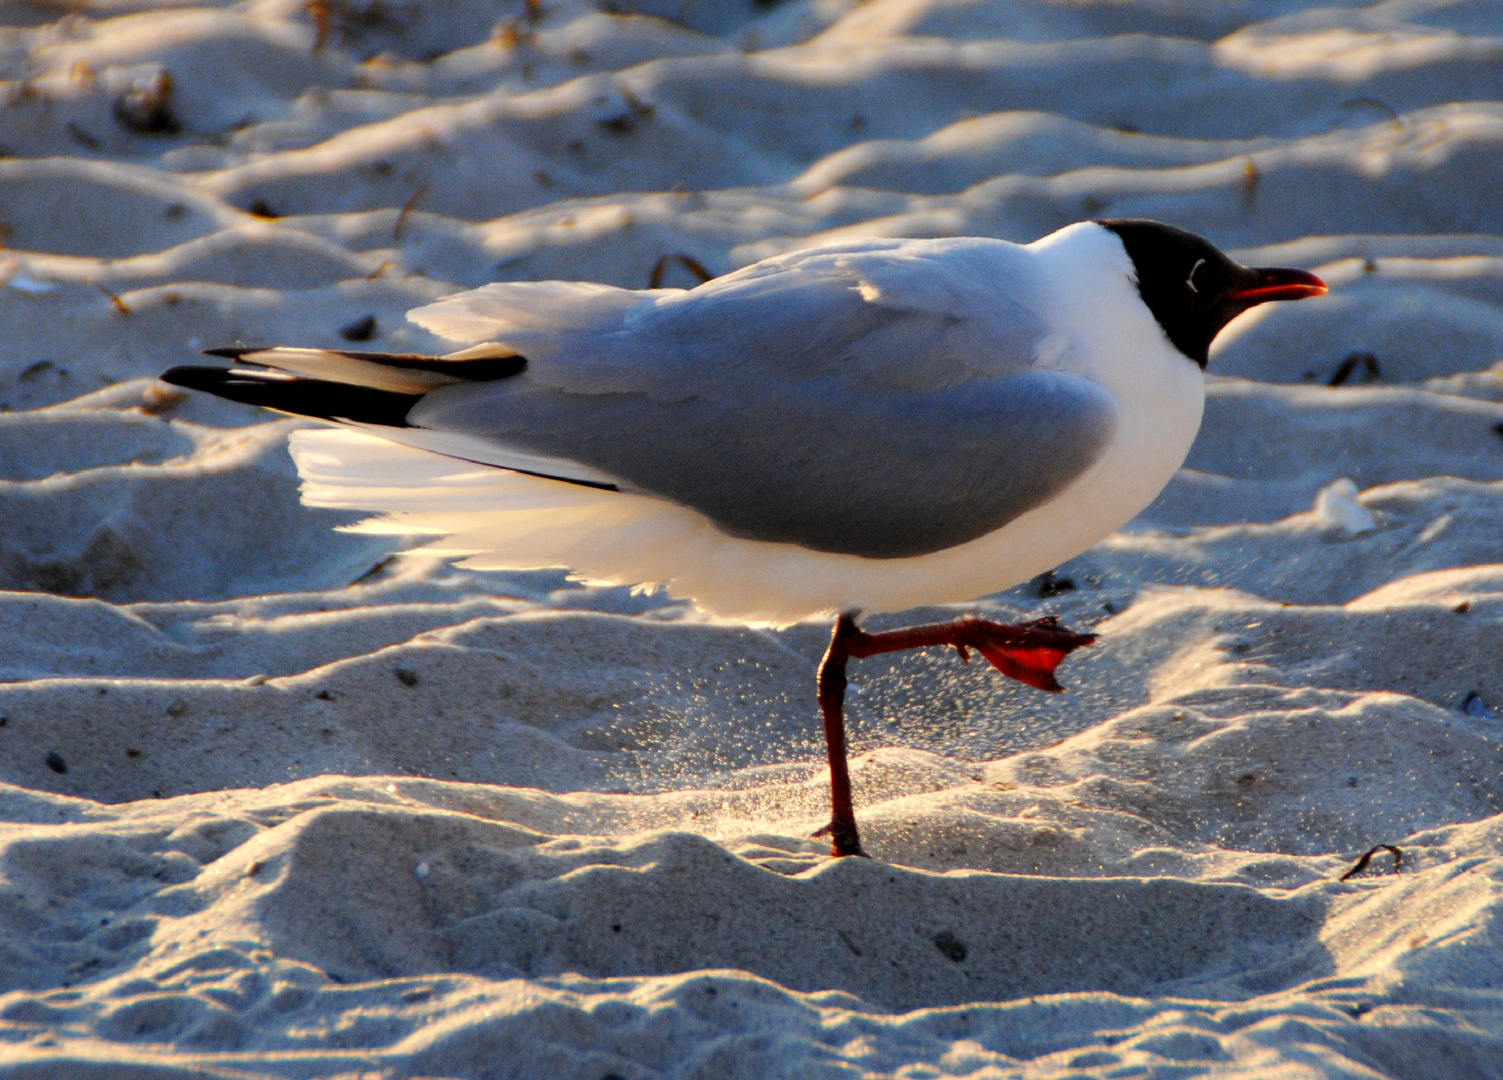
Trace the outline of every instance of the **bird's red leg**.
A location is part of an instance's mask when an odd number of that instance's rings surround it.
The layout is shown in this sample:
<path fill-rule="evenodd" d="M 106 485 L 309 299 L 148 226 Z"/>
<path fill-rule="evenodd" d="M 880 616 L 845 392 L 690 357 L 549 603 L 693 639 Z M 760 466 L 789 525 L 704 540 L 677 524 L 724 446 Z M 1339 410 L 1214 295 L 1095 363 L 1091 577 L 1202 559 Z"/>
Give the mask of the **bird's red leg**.
<path fill-rule="evenodd" d="M 851 614 L 841 614 L 837 620 L 829 646 L 818 669 L 818 696 L 824 724 L 831 782 L 832 818 L 830 823 L 816 834 L 830 836 L 832 854 L 838 856 L 863 856 L 855 819 L 846 750 L 843 705 L 847 682 L 846 671 L 850 639 L 860 633 Z"/>
<path fill-rule="evenodd" d="M 830 835 L 832 852 L 835 856 L 863 855 L 854 814 L 846 752 L 843 711 L 847 660 L 915 648 L 952 645 L 965 660 L 970 649 L 978 652 L 1006 676 L 1046 691 L 1057 692 L 1063 689 L 1053 674 L 1059 663 L 1074 649 L 1090 644 L 1096 636 L 1066 630 L 1053 616 L 1017 624 L 998 623 L 971 617 L 875 633 L 860 630 L 851 614 L 840 615 L 818 673 L 819 700 L 824 722 L 831 778 L 832 822 L 815 835 Z"/>

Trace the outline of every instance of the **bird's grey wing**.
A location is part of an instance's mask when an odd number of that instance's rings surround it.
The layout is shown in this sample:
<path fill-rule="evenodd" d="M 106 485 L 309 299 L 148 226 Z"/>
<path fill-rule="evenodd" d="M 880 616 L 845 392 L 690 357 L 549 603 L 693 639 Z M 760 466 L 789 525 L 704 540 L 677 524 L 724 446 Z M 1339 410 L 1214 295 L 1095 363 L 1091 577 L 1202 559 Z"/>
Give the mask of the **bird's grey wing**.
<path fill-rule="evenodd" d="M 657 395 L 667 400 L 676 392 L 712 395 L 728 370 L 763 382 L 837 380 L 854 388 L 895 393 L 940 389 L 1033 367 L 1050 326 L 1039 312 L 1046 305 L 1036 263 L 1026 250 L 994 239 L 962 238 L 942 240 L 875 241 L 810 249 L 769 261 L 628 312 L 622 346 L 641 371 L 660 372 L 672 381 Z M 664 357 L 682 358 L 665 365 Z"/>
<path fill-rule="evenodd" d="M 1033 369 L 933 390 L 899 392 L 863 390 L 840 378 L 767 382 L 749 378 L 722 377 L 715 397 L 691 396 L 667 403 L 645 394 L 572 394 L 521 379 L 495 384 L 448 387 L 433 392 L 412 410 L 410 423 L 486 438 L 527 451 L 582 462 L 632 486 L 700 511 L 731 535 L 877 559 L 921 555 L 961 544 L 999 528 L 1066 488 L 1097 459 L 1117 428 L 1117 403 L 1103 387 L 1077 375 Z"/>
<path fill-rule="evenodd" d="M 1049 331 L 1039 313 L 1041 288 L 1034 262 L 1024 249 L 997 240 L 962 238 L 941 240 L 878 240 L 813 248 L 766 260 L 689 290 L 632 291 L 579 283 L 548 282 L 494 283 L 416 310 L 408 318 L 445 336 L 502 343 L 528 359 L 528 381 L 576 393 L 638 393 L 667 403 L 693 396 L 717 397 L 726 380 L 740 375 L 765 381 L 840 379 L 854 385 L 898 392 L 939 388 L 1034 366 L 1037 344 Z"/>

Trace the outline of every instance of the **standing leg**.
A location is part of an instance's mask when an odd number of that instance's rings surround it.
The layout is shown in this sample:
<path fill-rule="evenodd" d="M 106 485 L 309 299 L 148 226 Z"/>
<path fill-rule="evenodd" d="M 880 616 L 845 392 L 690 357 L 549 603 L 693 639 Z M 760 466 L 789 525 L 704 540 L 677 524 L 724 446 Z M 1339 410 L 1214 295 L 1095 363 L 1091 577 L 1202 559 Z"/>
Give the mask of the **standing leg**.
<path fill-rule="evenodd" d="M 839 615 L 832 635 L 831 642 L 818 669 L 818 697 L 823 719 L 831 781 L 832 821 L 815 835 L 829 835 L 833 854 L 837 856 L 863 856 L 855 819 L 847 758 L 843 705 L 847 682 L 846 672 L 850 639 L 859 632 L 851 613 Z"/>
<path fill-rule="evenodd" d="M 843 709 L 847 660 L 915 648 L 954 646 L 964 662 L 974 649 L 1003 674 L 1045 691 L 1062 690 L 1052 672 L 1068 653 L 1093 641 L 1094 635 L 1077 633 L 1061 628 L 1053 617 L 1012 625 L 965 617 L 950 621 L 870 634 L 856 626 L 854 613 L 840 615 L 818 672 L 818 696 L 824 724 L 831 781 L 832 820 L 814 835 L 829 835 L 833 856 L 864 856 L 855 819 L 847 757 Z"/>

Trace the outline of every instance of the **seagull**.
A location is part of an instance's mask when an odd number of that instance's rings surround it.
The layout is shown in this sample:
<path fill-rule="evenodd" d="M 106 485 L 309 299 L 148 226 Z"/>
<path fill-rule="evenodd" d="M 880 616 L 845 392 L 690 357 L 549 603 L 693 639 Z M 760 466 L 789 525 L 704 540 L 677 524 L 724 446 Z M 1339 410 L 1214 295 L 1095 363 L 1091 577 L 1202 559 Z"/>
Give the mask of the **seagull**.
<path fill-rule="evenodd" d="M 1229 321 L 1255 305 L 1324 295 L 1327 285 L 1303 269 L 1244 267 L 1196 234 L 1147 219 L 1105 219 L 1075 223 L 1027 245 L 979 237 L 838 241 L 770 257 L 689 289 L 631 290 L 592 282 L 496 282 L 414 309 L 410 321 L 464 348 L 438 355 L 285 347 L 208 349 L 234 367 L 172 367 L 164 381 L 336 426 L 293 433 L 305 503 L 381 512 L 365 529 L 437 537 L 434 548 L 481 569 L 567 568 L 581 580 L 664 588 L 711 614 L 773 628 L 833 614 L 836 624 L 816 679 L 831 772 L 832 820 L 823 830 L 836 856 L 863 855 L 848 778 L 843 704 L 848 660 L 911 648 L 953 646 L 964 661 L 974 650 L 1006 676 L 1055 692 L 1057 664 L 1094 638 L 1045 618 L 1012 625 L 972 617 L 876 633 L 859 628 L 858 614 L 969 601 L 1031 579 L 1092 546 L 1148 506 L 1184 462 L 1201 423 L 1209 346 Z"/>

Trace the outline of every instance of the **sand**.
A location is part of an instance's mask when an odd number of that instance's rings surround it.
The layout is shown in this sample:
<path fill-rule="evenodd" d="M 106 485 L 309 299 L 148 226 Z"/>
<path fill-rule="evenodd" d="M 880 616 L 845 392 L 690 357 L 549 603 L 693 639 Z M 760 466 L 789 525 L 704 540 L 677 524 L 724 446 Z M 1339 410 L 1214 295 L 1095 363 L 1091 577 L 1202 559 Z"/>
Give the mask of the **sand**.
<path fill-rule="evenodd" d="M 699 2 L 256 0 L 207 8 L 137 0 L 6 1 L 0 16 L 0 1078 L 554 1078 L 1071 1077 L 1474 1078 L 1503 1075 L 1503 430 L 1503 18 L 1496 4 L 986 0 Z M 683 255 L 718 273 L 829 236 L 978 234 L 1025 241 L 1082 217 L 1150 215 L 1200 231 L 1248 261 L 1311 267 L 1334 286 L 1327 299 L 1261 308 L 1231 326 L 1213 353 L 1205 426 L 1186 466 L 1152 508 L 1056 575 L 968 606 L 1004 619 L 1053 614 L 1101 638 L 1060 670 L 1070 692 L 1046 696 L 937 651 L 854 664 L 852 773 L 871 860 L 831 860 L 811 834 L 828 809 L 812 679 L 827 627 L 753 630 L 708 620 L 676 597 L 580 585 L 561 572 L 471 573 L 385 537 L 335 531 L 360 515 L 302 506 L 287 437 L 304 424 L 165 387 L 153 375 L 210 345 L 286 343 L 416 350 L 442 344 L 402 320 L 406 309 L 483 281 L 567 277 L 643 287 L 663 256 Z M 668 259 L 666 283 L 692 284 L 690 262 Z M 931 609 L 875 620 L 883 626 L 951 613 Z"/>

